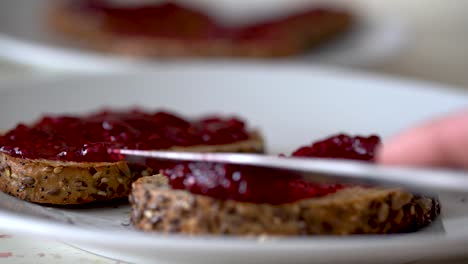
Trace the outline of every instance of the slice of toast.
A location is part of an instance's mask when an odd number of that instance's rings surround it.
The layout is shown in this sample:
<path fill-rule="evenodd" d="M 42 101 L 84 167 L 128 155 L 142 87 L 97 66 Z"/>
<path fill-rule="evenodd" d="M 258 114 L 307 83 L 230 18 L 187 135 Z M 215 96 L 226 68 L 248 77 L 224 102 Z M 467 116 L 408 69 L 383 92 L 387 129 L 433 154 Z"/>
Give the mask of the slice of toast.
<path fill-rule="evenodd" d="M 68 4 L 52 5 L 48 18 L 49 27 L 54 31 L 68 37 L 76 43 L 99 51 L 134 57 L 158 57 L 162 58 L 177 57 L 232 57 L 269 58 L 282 57 L 300 54 L 349 30 L 354 21 L 352 15 L 346 12 L 340 11 L 327 10 L 318 14 L 300 15 L 290 19 L 269 22 L 245 28 L 244 37 L 210 38 L 189 39 L 135 34 L 120 34 L 109 29 L 109 23 L 102 15 L 91 12 L 85 12 Z M 269 36 L 266 40 L 258 36 L 258 32 L 262 26 L 270 27 L 264 33 Z M 147 25 L 139 25 L 138 28 L 146 28 L 152 26 L 161 26 L 152 21 Z M 127 18 L 118 21 L 119 24 L 132 19 Z M 204 15 L 200 15 L 202 21 L 206 23 Z M 173 25 L 178 22 L 168 24 Z"/>
<path fill-rule="evenodd" d="M 415 231 L 431 223 L 440 212 L 439 204 L 437 200 L 427 197 L 417 196 L 399 189 L 368 188 L 354 187 L 346 188 L 335 193 L 318 198 L 307 199 L 292 203 L 279 205 L 258 204 L 228 200 L 220 200 L 205 196 L 193 194 L 183 190 L 177 190 L 171 189 L 165 176 L 158 175 L 140 178 L 134 183 L 130 198 L 132 209 L 131 220 L 135 227 L 144 231 L 156 231 L 168 233 L 203 234 L 257 235 L 337 235 L 360 234 L 382 234 Z"/>
<path fill-rule="evenodd" d="M 11 156 L 5 153 L 0 152 L 0 190 L 21 199 L 37 203 L 61 205 L 81 204 L 96 201 L 102 201 L 129 196 L 132 182 L 142 176 L 150 176 L 153 170 L 145 166 L 130 164 L 124 161 L 116 162 L 79 162 L 32 159 L 25 159 Z M 187 147 L 173 147 L 172 150 L 183 151 L 208 152 L 245 152 L 264 153 L 263 139 L 258 132 L 251 132 L 249 139 L 229 144 L 219 145 L 207 145 Z"/>

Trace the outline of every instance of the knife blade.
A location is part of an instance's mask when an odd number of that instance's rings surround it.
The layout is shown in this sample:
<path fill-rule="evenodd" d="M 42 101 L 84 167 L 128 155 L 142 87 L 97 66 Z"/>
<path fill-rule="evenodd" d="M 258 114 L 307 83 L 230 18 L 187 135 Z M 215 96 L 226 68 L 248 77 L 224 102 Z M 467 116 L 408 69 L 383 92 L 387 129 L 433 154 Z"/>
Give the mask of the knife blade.
<path fill-rule="evenodd" d="M 376 186 L 403 187 L 410 190 L 422 192 L 429 192 L 468 193 L 468 172 L 455 170 L 428 168 L 384 166 L 365 162 L 348 160 L 313 158 L 284 157 L 256 154 L 218 153 L 203 153 L 168 151 L 157 151 L 122 149 L 113 149 L 112 153 L 123 155 L 128 162 L 141 163 L 146 163 L 146 159 L 152 159 L 176 161 L 209 162 L 252 166 L 289 171 L 310 181 L 321 183 L 337 183 Z"/>

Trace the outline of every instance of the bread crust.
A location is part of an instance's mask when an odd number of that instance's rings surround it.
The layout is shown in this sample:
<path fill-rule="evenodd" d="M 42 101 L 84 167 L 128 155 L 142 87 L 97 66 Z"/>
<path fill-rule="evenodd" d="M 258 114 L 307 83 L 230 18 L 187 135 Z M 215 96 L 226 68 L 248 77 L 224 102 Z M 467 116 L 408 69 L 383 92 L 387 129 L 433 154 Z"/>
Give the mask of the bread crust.
<path fill-rule="evenodd" d="M 382 234 L 415 231 L 431 223 L 434 218 L 439 214 L 440 210 L 438 201 L 432 198 L 417 196 L 399 189 L 362 188 L 358 187 L 348 188 L 320 198 L 307 199 L 292 203 L 280 205 L 257 204 L 228 200 L 224 201 L 205 196 L 192 194 L 186 191 L 170 189 L 165 176 L 156 176 L 144 177 L 134 182 L 130 200 L 132 208 L 131 220 L 135 227 L 144 231 L 152 232 L 156 231 L 165 233 L 204 234 L 253 235 L 338 235 L 361 234 Z"/>
<path fill-rule="evenodd" d="M 332 12 L 320 16 L 319 20 L 314 21 L 313 26 L 308 26 L 308 21 L 296 22 L 287 25 L 291 31 L 298 34 L 290 34 L 286 37 L 271 41 L 252 41 L 234 42 L 227 40 L 180 40 L 154 37 L 126 36 L 112 33 L 103 26 L 99 16 L 83 13 L 70 8 L 66 4 L 52 6 L 49 13 L 48 20 L 49 27 L 54 31 L 70 38 L 79 44 L 102 52 L 113 53 L 126 56 L 147 58 L 148 57 L 168 58 L 173 57 L 234 57 L 267 58 L 284 57 L 299 54 L 311 48 L 329 40 L 349 30 L 353 22 L 353 18 L 350 14 L 342 12 Z"/>
<path fill-rule="evenodd" d="M 152 169 L 141 165 L 129 164 L 125 161 L 115 162 L 81 162 L 59 161 L 39 159 L 35 160 L 13 157 L 5 153 L 0 152 L 0 190 L 21 199 L 37 203 L 61 205 L 82 204 L 97 201 L 102 201 L 129 196 L 132 182 L 142 176 L 151 175 Z M 263 139 L 258 132 L 252 132 L 249 140 L 239 141 L 231 144 L 194 146 L 190 147 L 173 147 L 172 150 L 202 152 L 251 152 L 262 153 L 264 149 Z"/>

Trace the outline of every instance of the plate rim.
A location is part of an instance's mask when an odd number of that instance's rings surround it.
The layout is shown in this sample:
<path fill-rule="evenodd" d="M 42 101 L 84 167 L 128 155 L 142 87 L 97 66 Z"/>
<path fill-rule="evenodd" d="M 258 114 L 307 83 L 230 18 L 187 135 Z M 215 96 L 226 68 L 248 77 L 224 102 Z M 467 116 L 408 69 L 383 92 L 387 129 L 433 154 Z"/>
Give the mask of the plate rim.
<path fill-rule="evenodd" d="M 290 253 L 307 251 L 308 255 L 330 249 L 330 243 L 333 247 L 333 251 L 337 253 L 355 250 L 371 249 L 376 254 L 384 254 L 390 248 L 394 250 L 406 250 L 411 249 L 410 253 L 406 252 L 406 257 L 453 256 L 460 254 L 460 245 L 468 242 L 468 233 L 458 234 L 450 236 L 435 234 L 394 234 L 390 237 L 377 235 L 372 237 L 368 235 L 359 235 L 344 237 L 317 236 L 300 238 L 265 239 L 264 237 L 253 239 L 247 239 L 240 237 L 196 236 L 179 235 L 175 234 L 146 233 L 136 230 L 128 230 L 112 229 L 96 231 L 76 226 L 70 226 L 63 223 L 52 223 L 39 218 L 32 222 L 16 213 L 11 214 L 0 211 L 0 221 L 3 231 L 11 231 L 21 235 L 34 235 L 49 239 L 53 239 L 77 245 L 84 243 L 108 247 L 120 247 L 124 244 L 129 245 L 129 249 L 137 249 L 141 251 L 156 250 L 175 250 L 187 252 L 194 251 L 203 253 L 216 252 L 245 252 L 246 250 L 251 252 L 266 253 L 277 252 L 274 254 L 280 254 L 286 251 Z M 125 237 L 125 242 L 117 240 L 115 232 L 119 232 L 121 237 Z M 427 247 L 431 247 L 431 252 L 427 252 Z M 13 226 L 24 226 L 18 229 Z M 56 232 L 48 232 L 49 228 Z M 452 245 L 447 250 L 447 245 Z"/>
<path fill-rule="evenodd" d="M 451 96 L 468 97 L 468 90 L 460 85 L 444 83 L 431 80 L 426 80 L 408 76 L 393 75 L 387 73 L 367 71 L 361 68 L 350 68 L 333 65 L 311 65 L 299 64 L 292 62 L 285 62 L 273 63 L 266 61 L 220 61 L 216 62 L 210 61 L 187 61 L 183 63 L 168 63 L 163 67 L 153 67 L 143 63 L 136 67 L 130 67 L 124 71 L 84 72 L 70 72 L 57 74 L 53 72 L 37 72 L 25 78 L 18 76 L 13 76 L 10 78 L 0 79 L 0 92 L 17 89 L 35 89 L 27 86 L 41 82 L 65 82 L 73 80 L 84 79 L 102 80 L 104 78 L 134 78 L 138 76 L 146 77 L 151 75 L 155 72 L 176 72 L 180 71 L 193 72 L 205 72 L 207 71 L 219 73 L 228 72 L 239 72 L 245 74 L 252 74 L 252 71 L 275 71 L 285 74 L 301 74 L 313 75 L 325 79 L 331 79 L 330 77 L 338 75 L 340 79 L 347 79 L 351 82 L 359 82 L 393 84 L 398 89 L 404 86 L 413 91 L 421 91 L 446 95 Z"/>

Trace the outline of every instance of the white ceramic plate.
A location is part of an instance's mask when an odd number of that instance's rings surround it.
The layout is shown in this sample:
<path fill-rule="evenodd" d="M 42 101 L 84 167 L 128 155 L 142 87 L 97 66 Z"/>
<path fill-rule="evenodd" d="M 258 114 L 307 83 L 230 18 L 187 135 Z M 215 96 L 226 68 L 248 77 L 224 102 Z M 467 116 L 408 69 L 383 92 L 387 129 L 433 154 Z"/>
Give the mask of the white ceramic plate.
<path fill-rule="evenodd" d="M 138 105 L 153 108 L 167 108 L 188 115 L 207 113 L 234 113 L 245 117 L 265 133 L 270 152 L 288 152 L 300 145 L 340 131 L 363 134 L 376 133 L 386 137 L 421 120 L 466 106 L 468 102 L 467 95 L 423 83 L 384 78 L 330 69 L 322 70 L 311 67 L 230 64 L 223 66 L 204 64 L 165 67 L 165 70 L 117 75 L 86 75 L 53 79 L 47 78 L 0 83 L 0 129 L 6 129 L 21 121 L 27 122 L 37 118 L 43 113 L 80 112 L 107 106 L 121 107 Z M 320 263 L 404 262 L 422 258 L 465 254 L 468 241 L 468 207 L 464 197 L 450 197 L 441 193 L 443 215 L 429 228 L 414 234 L 378 236 L 286 238 L 262 240 L 220 237 L 191 237 L 172 235 L 143 234 L 128 227 L 128 207 L 124 205 L 117 207 L 66 209 L 43 207 L 18 200 L 0 193 L 0 225 L 3 231 L 58 239 L 95 253 L 138 263 Z"/>
<path fill-rule="evenodd" d="M 66 41 L 61 37 L 50 32 L 44 24 L 45 9 L 48 3 L 55 0 L 6 0 L 0 2 L 0 57 L 15 62 L 39 67 L 45 69 L 57 71 L 101 72 L 118 71 L 123 71 L 138 64 L 163 65 L 171 62 L 155 60 L 151 62 L 146 62 L 126 59 L 116 56 L 97 53 L 74 46 L 72 42 Z M 310 54 L 286 60 L 301 63 L 316 63 L 351 66 L 372 66 L 383 63 L 401 49 L 406 39 L 406 28 L 400 18 L 388 15 L 377 14 L 371 14 L 363 8 L 359 25 L 349 34 L 338 41 L 326 45 Z M 251 2 L 235 1 L 230 1 L 239 6 L 241 11 L 243 6 L 249 6 Z M 184 62 L 180 60 L 176 62 Z"/>

